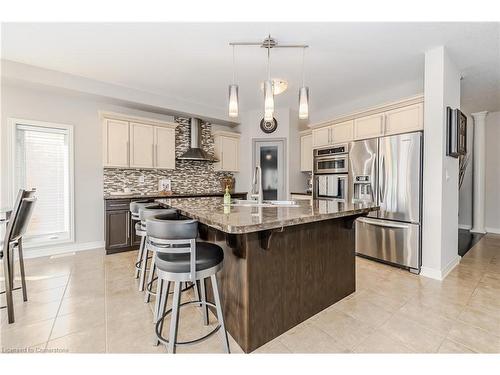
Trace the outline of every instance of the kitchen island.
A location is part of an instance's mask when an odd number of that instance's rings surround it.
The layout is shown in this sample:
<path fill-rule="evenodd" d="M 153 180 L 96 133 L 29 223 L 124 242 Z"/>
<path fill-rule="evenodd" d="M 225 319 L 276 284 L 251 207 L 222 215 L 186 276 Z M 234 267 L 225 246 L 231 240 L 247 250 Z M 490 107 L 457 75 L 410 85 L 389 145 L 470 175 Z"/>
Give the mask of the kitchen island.
<path fill-rule="evenodd" d="M 203 198 L 165 199 L 155 200 L 161 205 L 177 209 L 182 216 L 198 220 L 200 224 L 200 239 L 216 243 L 224 249 L 224 266 L 218 276 L 226 327 L 232 336 L 246 353 L 250 352 L 355 291 L 355 271 L 354 220 L 379 208 L 373 205 L 351 204 L 325 200 L 299 201 L 295 207 L 253 207 L 249 205 L 239 205 L 223 206 L 223 198 Z"/>

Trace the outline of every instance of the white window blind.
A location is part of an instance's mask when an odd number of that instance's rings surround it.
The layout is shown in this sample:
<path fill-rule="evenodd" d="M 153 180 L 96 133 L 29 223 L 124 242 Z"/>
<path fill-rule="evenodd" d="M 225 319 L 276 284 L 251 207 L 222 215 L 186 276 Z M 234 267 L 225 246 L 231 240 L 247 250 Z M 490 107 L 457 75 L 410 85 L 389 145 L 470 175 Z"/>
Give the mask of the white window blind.
<path fill-rule="evenodd" d="M 14 174 L 16 191 L 20 188 L 36 188 L 37 202 L 25 237 L 28 242 L 47 242 L 67 240 L 71 238 L 71 187 L 70 178 L 71 174 L 70 167 L 70 134 L 69 129 L 16 123 L 15 128 Z"/>

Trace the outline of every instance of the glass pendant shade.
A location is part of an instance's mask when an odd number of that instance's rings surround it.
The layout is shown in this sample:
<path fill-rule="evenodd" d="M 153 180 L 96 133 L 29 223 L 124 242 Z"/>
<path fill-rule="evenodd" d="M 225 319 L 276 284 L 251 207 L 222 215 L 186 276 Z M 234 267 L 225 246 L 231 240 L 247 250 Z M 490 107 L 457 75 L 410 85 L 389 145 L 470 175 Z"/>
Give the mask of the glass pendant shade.
<path fill-rule="evenodd" d="M 238 85 L 234 84 L 230 84 L 232 85 L 229 85 L 229 106 L 228 111 L 229 117 L 233 118 L 238 117 Z"/>
<path fill-rule="evenodd" d="M 264 82 L 264 120 L 267 121 L 271 121 L 273 120 L 274 112 L 274 101 L 273 88 L 273 84 L 271 80 L 268 80 Z"/>
<path fill-rule="evenodd" d="M 299 119 L 308 119 L 309 111 L 309 107 L 308 103 L 309 99 L 309 88 L 304 86 L 299 89 Z"/>

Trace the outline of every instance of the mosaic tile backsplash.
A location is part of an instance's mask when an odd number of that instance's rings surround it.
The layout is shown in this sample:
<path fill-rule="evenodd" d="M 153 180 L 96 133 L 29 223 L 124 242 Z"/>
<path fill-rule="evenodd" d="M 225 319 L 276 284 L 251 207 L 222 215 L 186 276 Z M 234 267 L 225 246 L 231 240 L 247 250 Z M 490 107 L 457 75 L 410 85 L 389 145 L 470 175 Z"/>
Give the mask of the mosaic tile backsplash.
<path fill-rule="evenodd" d="M 171 187 L 173 192 L 178 193 L 205 193 L 218 192 L 222 190 L 220 181 L 224 178 L 234 176 L 229 172 L 222 172 L 214 171 L 213 163 L 197 161 L 176 160 L 176 170 L 170 170 L 133 169 L 111 168 L 103 168 L 104 192 L 105 195 L 115 191 L 123 191 L 124 188 L 130 188 L 133 192 L 154 193 L 158 191 L 158 181 L 163 178 L 167 178 L 171 180 Z M 190 118 L 176 117 L 175 121 L 179 124 L 176 129 L 176 158 L 184 153 L 190 146 Z M 211 131 L 211 123 L 201 122 L 201 148 L 206 151 L 209 155 L 214 156 L 214 141 Z M 144 176 L 144 182 L 139 182 L 140 176 Z"/>

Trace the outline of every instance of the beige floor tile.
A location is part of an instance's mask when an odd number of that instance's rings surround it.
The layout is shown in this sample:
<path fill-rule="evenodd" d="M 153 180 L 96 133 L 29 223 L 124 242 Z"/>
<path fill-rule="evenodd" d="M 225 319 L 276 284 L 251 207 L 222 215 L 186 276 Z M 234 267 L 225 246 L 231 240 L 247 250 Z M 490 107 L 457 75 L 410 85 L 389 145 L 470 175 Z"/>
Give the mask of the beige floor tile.
<path fill-rule="evenodd" d="M 32 304 L 32 305 L 52 302 L 56 302 L 61 301 L 65 290 L 65 286 L 34 292 L 30 292 L 28 289 L 28 303 Z M 14 292 L 15 296 L 14 301 L 18 304 L 25 304 L 22 298 L 22 294 L 19 290 L 19 292 Z"/>
<path fill-rule="evenodd" d="M 483 353 L 500 353 L 500 338 L 491 334 L 486 331 L 463 322 L 457 321 L 449 333 L 448 338 L 469 348 L 475 351 Z"/>
<path fill-rule="evenodd" d="M 64 275 L 57 277 L 48 277 L 44 278 L 40 277 L 34 278 L 36 277 L 27 277 L 26 283 L 27 285 L 27 290 L 29 294 L 47 290 L 57 288 L 63 287 L 67 285 L 69 279 L 69 275 Z M 20 278 L 15 282 L 20 284 Z"/>
<path fill-rule="evenodd" d="M 360 321 L 341 311 L 330 308 L 320 313 L 315 319 L 311 321 L 311 324 L 324 331 L 332 337 L 342 346 L 350 350 L 357 344 L 373 332 L 375 330 L 368 324 Z"/>
<path fill-rule="evenodd" d="M 50 340 L 62 337 L 71 334 L 87 330 L 91 328 L 105 324 L 105 318 L 104 311 L 96 313 L 86 313 L 86 311 L 79 311 L 77 312 L 57 317 L 55 321 L 53 329 L 50 336 Z"/>
<path fill-rule="evenodd" d="M 58 314 L 60 316 L 77 313 L 84 314 L 91 314 L 104 313 L 105 305 L 105 297 L 75 296 L 77 297 L 64 298 L 61 302 Z"/>
<path fill-rule="evenodd" d="M 415 351 L 421 353 L 432 353 L 436 352 L 446 336 L 437 333 L 411 320 L 395 314 L 389 321 L 382 326 L 380 330 L 386 334 L 395 338 L 396 338 Z"/>
<path fill-rule="evenodd" d="M 0 343 L 3 348 L 20 348 L 20 349 L 42 344 L 48 341 L 51 330 L 54 323 L 54 319 L 48 319 L 48 320 L 27 324 L 23 324 L 22 322 L 18 322 L 1 327 L 0 336 Z"/>
<path fill-rule="evenodd" d="M 500 336 L 500 316 L 496 314 L 492 314 L 479 308 L 475 308 L 470 306 L 466 306 L 463 311 L 458 318 L 458 320 L 476 327 L 481 328 L 496 336 Z"/>
<path fill-rule="evenodd" d="M 290 349 L 283 344 L 279 339 L 275 339 L 265 344 L 254 351 L 253 350 L 252 354 L 289 354 L 291 353 Z"/>
<path fill-rule="evenodd" d="M 370 293 L 369 291 L 363 291 L 363 292 L 350 299 L 345 299 L 334 305 L 334 308 L 340 310 L 349 315 L 359 320 L 368 324 L 373 327 L 377 327 L 384 323 L 391 317 L 392 313 L 376 305 L 369 301 L 370 297 L 368 297 Z"/>
<path fill-rule="evenodd" d="M 73 353 L 106 353 L 106 330 L 105 325 L 99 325 L 101 326 L 91 327 L 90 329 L 71 334 L 52 340 L 48 341 L 46 348 L 48 351 L 56 349 L 62 352 Z"/>
<path fill-rule="evenodd" d="M 29 302 L 16 304 L 14 311 L 15 311 L 15 324 L 22 325 L 34 323 L 50 319 L 54 319 L 57 315 L 60 304 L 60 301 L 51 302 L 45 303 L 40 303 L 28 301 Z M 2 319 L 2 325 L 9 325 L 6 318 L 4 322 Z"/>
<path fill-rule="evenodd" d="M 384 332 L 377 330 L 365 339 L 354 348 L 354 352 L 359 353 L 410 353 L 415 352 L 407 346 L 401 341 L 393 337 L 388 335 Z"/>
<path fill-rule="evenodd" d="M 435 310 L 422 307 L 417 304 L 408 303 L 399 310 L 396 315 L 407 319 L 417 323 L 439 334 L 447 335 L 454 323 L 454 320 L 449 318 L 445 315 Z"/>
<path fill-rule="evenodd" d="M 464 353 L 468 354 L 475 353 L 474 351 L 461 344 L 460 344 L 449 339 L 445 339 L 441 345 L 438 351 L 438 353 L 456 354 Z"/>
<path fill-rule="evenodd" d="M 348 348 L 340 344 L 334 338 L 312 324 L 301 324 L 298 326 L 293 328 L 278 338 L 280 342 L 286 346 L 292 353 L 345 353 L 349 352 Z"/>

